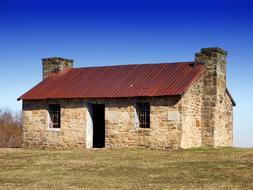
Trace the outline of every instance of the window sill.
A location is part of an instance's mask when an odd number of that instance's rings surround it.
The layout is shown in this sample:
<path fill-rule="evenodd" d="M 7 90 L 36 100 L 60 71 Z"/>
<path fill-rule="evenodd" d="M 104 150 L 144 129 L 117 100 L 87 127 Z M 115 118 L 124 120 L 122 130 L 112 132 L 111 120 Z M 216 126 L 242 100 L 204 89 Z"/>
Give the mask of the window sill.
<path fill-rule="evenodd" d="M 150 128 L 145 128 L 135 127 L 135 130 L 143 130 L 148 131 L 152 129 Z"/>
<path fill-rule="evenodd" d="M 47 131 L 58 132 L 62 131 L 61 130 L 60 128 L 48 128 Z"/>

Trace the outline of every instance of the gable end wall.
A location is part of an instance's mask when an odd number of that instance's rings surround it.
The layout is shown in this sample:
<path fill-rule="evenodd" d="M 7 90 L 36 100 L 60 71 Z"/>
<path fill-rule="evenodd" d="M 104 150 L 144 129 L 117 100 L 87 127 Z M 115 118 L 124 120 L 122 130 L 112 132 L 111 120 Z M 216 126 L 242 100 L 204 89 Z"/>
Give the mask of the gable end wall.
<path fill-rule="evenodd" d="M 202 115 L 203 93 L 203 84 L 204 79 L 203 78 L 203 74 L 202 74 L 199 79 L 196 80 L 190 88 L 181 99 L 181 113 L 182 129 L 181 148 L 185 148 L 200 147 L 202 143 L 201 144 L 202 138 L 202 130 L 201 128 L 202 124 L 202 120 L 201 115 Z"/>
<path fill-rule="evenodd" d="M 217 112 L 215 120 L 214 137 L 214 147 L 218 147 L 231 146 L 233 145 L 233 105 L 227 93 L 225 93 L 225 96 L 223 101 L 217 105 Z"/>
<path fill-rule="evenodd" d="M 186 148 L 206 146 L 206 142 L 211 140 L 212 147 L 224 147 L 233 145 L 233 105 L 231 100 L 225 91 L 224 96 L 221 97 L 222 101 L 215 101 L 215 104 L 211 100 L 208 102 L 205 101 L 204 92 L 205 92 L 204 87 L 205 84 L 204 79 L 204 73 L 190 88 L 182 98 L 180 101 L 181 107 L 182 134 L 181 144 L 181 148 Z M 212 109 L 214 112 L 213 117 L 209 117 L 207 112 L 211 110 L 206 109 L 206 105 L 211 105 L 210 104 L 215 105 Z M 214 127 L 206 128 L 206 122 L 214 123 Z"/>

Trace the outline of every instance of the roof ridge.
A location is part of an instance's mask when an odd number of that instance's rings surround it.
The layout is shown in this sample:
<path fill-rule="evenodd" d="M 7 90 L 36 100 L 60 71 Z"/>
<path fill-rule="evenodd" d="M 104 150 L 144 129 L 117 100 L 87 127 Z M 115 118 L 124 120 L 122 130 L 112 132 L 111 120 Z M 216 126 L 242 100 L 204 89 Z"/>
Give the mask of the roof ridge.
<path fill-rule="evenodd" d="M 193 81 L 200 76 L 204 68 L 203 64 L 192 61 L 188 62 L 161 63 L 139 64 L 118 65 L 106 66 L 85 67 L 69 69 L 68 71 L 54 75 L 57 77 L 49 77 L 41 82 L 33 88 L 20 97 L 19 100 L 52 99 L 79 98 L 107 98 L 130 97 L 140 97 L 144 96 L 148 97 L 159 96 L 171 96 L 184 94 L 186 90 L 190 87 Z M 194 63 L 195 66 L 191 65 Z"/>
<path fill-rule="evenodd" d="M 140 63 L 126 64 L 110 65 L 94 66 L 83 67 L 71 68 L 74 69 L 80 69 L 95 68 L 111 67 L 131 66 L 135 66 L 150 65 L 156 65 L 169 64 L 173 65 L 174 64 L 188 64 L 195 63 L 195 61 L 186 61 L 184 62 L 169 62 L 153 63 Z"/>

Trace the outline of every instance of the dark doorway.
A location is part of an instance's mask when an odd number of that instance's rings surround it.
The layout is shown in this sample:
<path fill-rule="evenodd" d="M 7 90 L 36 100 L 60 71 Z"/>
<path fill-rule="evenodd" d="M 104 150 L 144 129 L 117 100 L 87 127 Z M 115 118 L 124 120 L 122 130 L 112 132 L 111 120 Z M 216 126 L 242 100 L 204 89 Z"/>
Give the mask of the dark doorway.
<path fill-rule="evenodd" d="M 93 130 L 93 148 L 101 148 L 105 147 L 105 108 L 104 104 L 92 104 L 92 112 Z"/>

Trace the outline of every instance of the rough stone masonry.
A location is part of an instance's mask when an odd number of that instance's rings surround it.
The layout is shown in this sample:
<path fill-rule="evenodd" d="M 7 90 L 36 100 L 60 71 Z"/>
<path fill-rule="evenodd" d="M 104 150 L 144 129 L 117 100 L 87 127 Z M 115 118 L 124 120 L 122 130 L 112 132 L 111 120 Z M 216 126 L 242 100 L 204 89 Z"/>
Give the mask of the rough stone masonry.
<path fill-rule="evenodd" d="M 234 102 L 226 87 L 226 60 L 227 52 L 219 48 L 203 48 L 195 57 L 195 62 L 204 64 L 205 69 L 201 76 L 198 78 L 182 96 L 139 97 L 113 98 L 89 98 L 67 99 L 24 100 L 23 101 L 23 147 L 28 148 L 55 149 L 74 149 L 93 148 L 92 143 L 92 111 L 90 108 L 91 103 L 102 103 L 104 106 L 104 124 L 105 132 L 104 137 L 105 147 L 110 148 L 145 147 L 154 149 L 175 150 L 182 148 L 186 148 L 207 146 L 216 147 L 233 145 L 233 108 Z M 45 79 L 53 73 L 58 73 L 65 69 L 73 67 L 73 61 L 60 58 L 52 58 L 48 59 L 43 59 L 43 79 Z M 136 102 L 148 102 L 150 106 L 150 128 L 141 128 L 137 126 L 136 117 Z M 50 128 L 50 117 L 48 107 L 49 104 L 60 104 L 60 128 Z"/>

